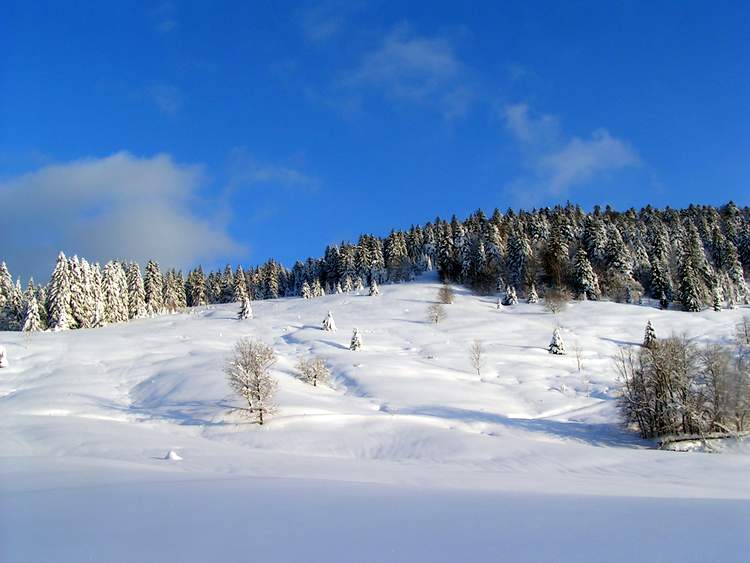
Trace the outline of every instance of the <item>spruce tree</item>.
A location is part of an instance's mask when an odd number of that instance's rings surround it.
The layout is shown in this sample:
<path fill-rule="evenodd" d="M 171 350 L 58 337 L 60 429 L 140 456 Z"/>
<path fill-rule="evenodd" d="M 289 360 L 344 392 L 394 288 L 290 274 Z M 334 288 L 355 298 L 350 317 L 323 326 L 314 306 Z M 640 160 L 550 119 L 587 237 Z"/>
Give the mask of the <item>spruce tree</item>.
<path fill-rule="evenodd" d="M 369 291 L 369 295 L 372 296 L 376 296 L 380 294 L 379 288 L 377 282 L 374 277 L 373 278 L 370 284 Z"/>
<path fill-rule="evenodd" d="M 649 320 L 646 325 L 643 343 L 642 346 L 646 348 L 650 348 L 656 345 L 657 339 L 656 333 L 654 329 L 650 320 Z"/>
<path fill-rule="evenodd" d="M 21 329 L 25 332 L 34 332 L 43 330 L 43 327 L 39 313 L 39 309 L 35 290 L 32 282 L 30 280 L 25 296 L 25 311 L 23 323 Z"/>
<path fill-rule="evenodd" d="M 149 260 L 146 269 L 146 274 L 144 282 L 145 299 L 148 314 L 153 315 L 162 314 L 164 307 L 163 295 L 164 289 L 164 282 L 163 277 L 159 269 L 159 264 L 152 260 Z"/>
<path fill-rule="evenodd" d="M 552 339 L 548 348 L 548 353 L 555 355 L 565 355 L 566 353 L 564 343 L 561 336 L 559 329 L 555 327 L 553 334 Z"/>
<path fill-rule="evenodd" d="M 253 319 L 253 314 L 251 302 L 249 296 L 245 293 L 240 296 L 240 300 L 241 306 L 238 315 L 239 320 Z"/>
<path fill-rule="evenodd" d="M 103 274 L 103 288 L 104 322 L 110 324 L 128 321 L 128 306 L 127 279 L 121 263 L 113 261 L 109 261 L 105 266 Z"/>
<path fill-rule="evenodd" d="M 361 349 L 363 345 L 362 337 L 358 329 L 354 327 L 352 338 L 350 344 L 350 350 L 357 351 Z"/>
<path fill-rule="evenodd" d="M 598 278 L 592 267 L 584 250 L 581 247 L 576 254 L 574 264 L 574 284 L 578 297 L 582 296 L 591 300 L 598 300 L 600 293 Z"/>
<path fill-rule="evenodd" d="M 514 287 L 510 285 L 506 287 L 505 297 L 502 303 L 505 306 L 511 306 L 517 304 L 518 300 L 516 291 Z"/>
<path fill-rule="evenodd" d="M 690 250 L 686 249 L 683 255 L 678 274 L 679 280 L 680 303 L 685 311 L 696 312 L 702 310 L 703 301 L 701 297 L 701 286 L 700 281 L 694 269 L 690 254 Z"/>
<path fill-rule="evenodd" d="M 304 281 L 302 285 L 301 292 L 301 297 L 304 299 L 309 299 L 313 298 L 312 290 L 311 289 L 307 281 Z"/>
<path fill-rule="evenodd" d="M 70 282 L 69 265 L 64 253 L 60 252 L 49 284 L 48 305 L 49 327 L 54 331 L 66 330 L 70 328 L 72 323 L 71 314 L 71 291 Z"/>
<path fill-rule="evenodd" d="M 333 318 L 331 311 L 328 311 L 327 315 L 323 321 L 322 326 L 323 331 L 336 331 L 336 325 Z"/>
<path fill-rule="evenodd" d="M 536 290 L 535 285 L 532 283 L 529 289 L 527 296 L 527 303 L 534 304 L 534 303 L 538 303 L 539 299 L 539 297 Z"/>
<path fill-rule="evenodd" d="M 135 261 L 129 264 L 127 271 L 128 297 L 128 315 L 129 319 L 136 319 L 145 317 L 147 314 L 145 289 L 139 265 Z"/>

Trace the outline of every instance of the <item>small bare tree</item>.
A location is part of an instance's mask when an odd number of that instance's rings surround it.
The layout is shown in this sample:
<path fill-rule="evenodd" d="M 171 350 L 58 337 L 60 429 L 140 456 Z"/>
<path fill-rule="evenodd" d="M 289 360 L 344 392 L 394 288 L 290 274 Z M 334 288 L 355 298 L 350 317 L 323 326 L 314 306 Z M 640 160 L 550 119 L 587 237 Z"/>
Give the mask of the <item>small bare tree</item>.
<path fill-rule="evenodd" d="M 544 295 L 544 305 L 546 309 L 554 315 L 557 315 L 566 309 L 570 300 L 570 294 L 564 289 L 553 288 L 546 291 Z"/>
<path fill-rule="evenodd" d="M 750 316 L 745 316 L 736 326 L 736 339 L 738 344 L 742 346 L 746 346 L 750 345 Z"/>
<path fill-rule="evenodd" d="M 260 341 L 245 338 L 237 342 L 232 355 L 226 365 L 225 370 L 231 389 L 245 401 L 247 406 L 235 409 L 254 419 L 262 426 L 264 423 L 264 417 L 276 410 L 273 400 L 277 386 L 277 381 L 269 372 L 276 359 L 275 354 L 272 348 Z"/>
<path fill-rule="evenodd" d="M 574 343 L 574 350 L 578 373 L 582 373 L 583 367 L 583 351 L 581 347 L 579 342 L 576 340 Z"/>
<path fill-rule="evenodd" d="M 455 295 L 453 290 L 451 286 L 447 284 L 441 286 L 438 292 L 438 301 L 443 304 L 452 304 L 454 301 Z"/>
<path fill-rule="evenodd" d="M 475 340 L 471 345 L 469 351 L 471 364 L 478 376 L 481 376 L 481 370 L 484 365 L 484 351 L 482 343 L 480 340 Z"/>
<path fill-rule="evenodd" d="M 438 303 L 433 303 L 428 306 L 427 311 L 427 318 L 429 322 L 437 324 L 441 321 L 445 319 L 447 315 L 444 308 L 442 304 Z"/>
<path fill-rule="evenodd" d="M 330 372 L 325 362 L 322 358 L 313 357 L 309 359 L 301 359 L 297 365 L 297 369 L 299 372 L 299 379 L 314 386 L 321 384 L 327 384 L 330 378 Z"/>

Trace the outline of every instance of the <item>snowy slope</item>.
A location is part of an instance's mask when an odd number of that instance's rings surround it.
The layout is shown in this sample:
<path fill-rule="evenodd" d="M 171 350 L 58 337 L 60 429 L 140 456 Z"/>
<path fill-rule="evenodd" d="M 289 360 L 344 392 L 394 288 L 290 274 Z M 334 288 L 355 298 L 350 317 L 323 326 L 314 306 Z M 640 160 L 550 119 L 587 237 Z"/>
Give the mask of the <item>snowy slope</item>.
<path fill-rule="evenodd" d="M 497 310 L 492 299 L 459 290 L 444 323 L 426 324 L 424 311 L 437 292 L 437 279 L 425 277 L 414 283 L 381 287 L 381 296 L 335 295 L 313 300 L 287 299 L 254 303 L 255 320 L 236 321 L 237 305 L 216 306 L 100 329 L 38 334 L 0 333 L 12 366 L 0 371 L 0 561 L 62 560 L 129 561 L 207 560 L 212 552 L 229 561 L 248 561 L 247 543 L 254 539 L 254 555 L 270 560 L 328 559 L 350 561 L 477 559 L 481 560 L 628 560 L 640 552 L 650 560 L 744 560 L 742 532 L 750 523 L 750 457 L 744 444 L 720 455 L 659 452 L 619 426 L 614 401 L 616 382 L 611 358 L 620 344 L 639 344 L 646 321 L 651 320 L 660 336 L 682 331 L 701 341 L 725 341 L 748 309 L 692 314 L 610 303 L 575 303 L 558 318 L 570 355 L 554 357 L 545 352 L 556 320 L 539 305 L 522 304 Z M 279 412 L 262 428 L 226 413 L 234 403 L 221 368 L 236 339 L 246 336 L 260 337 L 278 351 Z M 313 388 L 294 379 L 294 364 L 309 351 L 326 358 L 334 374 L 333 388 Z M 487 358 L 481 377 L 470 367 L 468 347 L 476 338 L 483 340 Z M 690 544 L 708 517 L 723 531 Z M 365 346 L 359 353 L 347 350 L 353 327 L 361 329 Z M 339 331 L 330 334 L 319 329 L 328 309 L 332 311 Z M 583 374 L 579 373 L 572 350 L 576 342 L 583 352 Z M 183 460 L 163 458 L 171 450 Z"/>

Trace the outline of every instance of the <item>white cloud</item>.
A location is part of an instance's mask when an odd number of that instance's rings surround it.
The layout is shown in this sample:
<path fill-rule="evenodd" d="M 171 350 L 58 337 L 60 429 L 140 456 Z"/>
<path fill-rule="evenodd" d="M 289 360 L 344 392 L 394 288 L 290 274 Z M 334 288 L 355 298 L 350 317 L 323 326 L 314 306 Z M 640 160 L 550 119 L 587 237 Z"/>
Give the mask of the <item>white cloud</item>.
<path fill-rule="evenodd" d="M 182 96 L 180 90 L 176 87 L 172 85 L 163 83 L 157 83 L 148 87 L 148 93 L 152 100 L 157 106 L 161 112 L 169 116 L 173 116 L 177 114 L 182 105 Z"/>
<path fill-rule="evenodd" d="M 613 137 L 606 129 L 600 128 L 592 132 L 589 138 L 565 137 L 562 133 L 558 118 L 551 115 L 531 116 L 527 103 L 505 106 L 501 113 L 510 134 L 518 143 L 524 156 L 524 167 L 527 173 L 513 183 L 513 189 L 531 192 L 535 190 L 554 195 L 563 195 L 573 188 L 581 186 L 600 176 L 614 173 L 642 164 L 638 154 L 626 141 Z"/>
<path fill-rule="evenodd" d="M 205 204 L 198 198 L 198 191 L 205 180 L 201 167 L 175 163 L 168 155 L 158 155 L 152 158 L 138 158 L 125 151 L 103 158 L 93 158 L 42 167 L 36 171 L 0 182 L 0 206 L 3 216 L 0 226 L 3 257 L 15 273 L 33 275 L 45 281 L 57 252 L 75 253 L 100 262 L 115 258 L 137 260 L 142 263 L 151 258 L 157 259 L 165 266 L 188 267 L 200 261 L 237 256 L 245 250 L 228 234 L 225 225 L 210 213 L 200 212 Z"/>
<path fill-rule="evenodd" d="M 343 1 L 327 0 L 314 5 L 300 13 L 300 24 L 306 39 L 312 42 L 323 42 L 329 40 L 341 31 L 345 24 L 347 19 L 351 12 L 359 8 L 359 3 L 351 1 L 347 2 Z"/>
<path fill-rule="evenodd" d="M 465 79 L 465 69 L 450 41 L 442 37 L 431 38 L 414 35 L 406 25 L 399 25 L 385 36 L 377 47 L 365 54 L 358 66 L 347 74 L 343 81 L 345 87 L 361 89 L 379 89 L 387 98 L 420 102 L 429 102 L 439 107 L 447 117 L 462 115 L 466 110 L 473 95 Z"/>
<path fill-rule="evenodd" d="M 290 164 L 271 163 L 260 161 L 248 151 L 246 147 L 235 147 L 230 154 L 230 184 L 232 188 L 244 186 L 250 186 L 264 184 L 271 184 L 287 188 L 314 190 L 318 184 L 316 179 L 302 172 L 296 167 Z"/>

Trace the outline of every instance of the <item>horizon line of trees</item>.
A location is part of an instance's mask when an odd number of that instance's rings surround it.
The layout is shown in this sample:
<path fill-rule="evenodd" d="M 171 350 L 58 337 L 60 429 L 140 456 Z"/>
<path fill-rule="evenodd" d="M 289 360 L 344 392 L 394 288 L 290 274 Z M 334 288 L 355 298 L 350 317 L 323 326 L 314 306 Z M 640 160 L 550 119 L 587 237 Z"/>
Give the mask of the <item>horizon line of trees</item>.
<path fill-rule="evenodd" d="M 5 263 L 0 264 L 0 329 L 29 331 L 95 327 L 179 310 L 185 307 L 263 299 L 293 296 L 311 298 L 333 293 L 360 290 L 366 285 L 404 282 L 425 271 L 436 269 L 443 281 L 467 285 L 481 294 L 502 291 L 522 298 L 551 290 L 563 291 L 578 299 L 610 299 L 622 302 L 638 302 L 644 297 L 653 298 L 663 310 L 676 304 L 686 311 L 698 311 L 710 306 L 716 310 L 748 302 L 750 295 L 745 277 L 750 269 L 750 209 L 730 202 L 722 207 L 692 205 L 682 210 L 652 208 L 620 212 L 596 206 L 590 214 L 571 204 L 529 211 L 495 211 L 488 217 L 480 209 L 463 221 L 440 219 L 405 230 L 393 230 L 385 238 L 363 233 L 356 242 L 328 246 L 321 257 L 296 262 L 290 270 L 274 260 L 246 270 L 239 266 L 206 273 L 200 265 L 186 275 L 172 268 L 163 273 L 156 261 L 149 261 L 143 275 L 137 263 L 112 260 L 103 267 L 60 253 L 49 283 L 39 286 L 31 278 L 24 291 L 19 278 L 15 283 Z"/>

